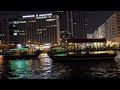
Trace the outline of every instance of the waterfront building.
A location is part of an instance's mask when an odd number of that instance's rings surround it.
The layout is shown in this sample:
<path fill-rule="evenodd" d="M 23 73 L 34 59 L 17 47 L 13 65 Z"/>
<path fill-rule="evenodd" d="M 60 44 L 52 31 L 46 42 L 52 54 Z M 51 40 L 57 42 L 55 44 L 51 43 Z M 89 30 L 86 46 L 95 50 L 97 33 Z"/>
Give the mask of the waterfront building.
<path fill-rule="evenodd" d="M 87 26 L 86 22 L 86 18 L 85 13 L 84 11 L 51 11 L 54 15 L 58 15 L 60 19 L 60 41 L 62 46 L 66 46 L 67 40 L 68 39 L 81 39 L 86 38 L 86 24 Z"/>
<path fill-rule="evenodd" d="M 120 41 L 120 12 L 116 12 L 108 19 L 107 20 L 107 27 L 108 33 L 107 31 L 108 34 L 107 39 L 110 40 L 118 42 Z"/>
<path fill-rule="evenodd" d="M 98 30 L 95 30 L 94 33 L 93 37 L 94 39 L 98 39 L 99 38 L 99 34 Z"/>
<path fill-rule="evenodd" d="M 14 38 L 15 42 L 16 42 L 23 45 L 32 44 L 30 45 L 35 44 L 44 44 L 48 43 L 53 44 L 60 44 L 60 31 L 59 16 L 57 15 L 52 15 L 51 13 L 49 14 L 44 14 L 28 15 L 20 17 L 17 18 L 17 20 L 13 19 L 10 19 L 9 22 L 9 26 L 12 26 L 12 28 L 10 28 L 10 32 L 11 32 L 10 36 Z M 15 39 L 16 38 L 18 39 Z"/>
<path fill-rule="evenodd" d="M 87 35 L 87 39 L 92 39 L 94 35 L 95 34 L 85 34 Z"/>
<path fill-rule="evenodd" d="M 106 38 L 107 31 L 106 28 L 106 23 L 102 24 L 102 25 L 98 27 L 98 35 L 99 33 L 98 37 L 101 38 Z"/>

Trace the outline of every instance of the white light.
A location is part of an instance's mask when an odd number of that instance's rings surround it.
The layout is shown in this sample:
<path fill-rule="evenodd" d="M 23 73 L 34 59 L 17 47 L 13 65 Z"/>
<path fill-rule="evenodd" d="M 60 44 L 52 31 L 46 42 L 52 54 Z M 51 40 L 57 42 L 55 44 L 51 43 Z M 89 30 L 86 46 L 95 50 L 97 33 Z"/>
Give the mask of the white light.
<path fill-rule="evenodd" d="M 15 25 L 12 26 L 15 27 Z"/>
<path fill-rule="evenodd" d="M 47 14 L 40 14 L 39 17 L 42 16 L 51 16 L 53 14 L 51 13 Z"/>
<path fill-rule="evenodd" d="M 19 23 L 26 23 L 26 21 L 19 21 Z"/>
<path fill-rule="evenodd" d="M 55 21 L 55 19 L 48 19 L 45 21 Z"/>
<path fill-rule="evenodd" d="M 47 44 L 43 44 L 46 45 L 52 45 L 49 43 L 45 43 Z"/>
<path fill-rule="evenodd" d="M 50 46 L 43 46 L 43 48 L 50 48 Z"/>
<path fill-rule="evenodd" d="M 27 45 L 25 46 L 29 46 L 31 45 Z"/>
<path fill-rule="evenodd" d="M 32 21 L 28 21 L 31 22 L 37 22 L 34 20 Z"/>
<path fill-rule="evenodd" d="M 35 17 L 35 15 L 28 15 L 26 16 L 21 16 L 24 18 Z"/>
<path fill-rule="evenodd" d="M 17 36 L 17 33 L 14 33 L 14 36 Z"/>
<path fill-rule="evenodd" d="M 38 14 L 36 14 L 36 17 L 38 17 Z"/>
<path fill-rule="evenodd" d="M 21 44 L 17 44 L 17 48 L 22 48 L 22 45 Z"/>

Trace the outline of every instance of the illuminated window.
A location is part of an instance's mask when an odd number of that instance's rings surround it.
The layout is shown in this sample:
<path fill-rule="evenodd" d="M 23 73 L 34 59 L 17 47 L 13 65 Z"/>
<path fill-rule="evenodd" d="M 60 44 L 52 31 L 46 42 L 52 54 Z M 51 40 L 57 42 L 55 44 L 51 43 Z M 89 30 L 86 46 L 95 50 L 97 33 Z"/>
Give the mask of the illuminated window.
<path fill-rule="evenodd" d="M 13 33 L 14 36 L 17 36 L 17 33 Z"/>
<path fill-rule="evenodd" d="M 57 19 L 48 19 L 45 21 L 55 21 Z"/>
<path fill-rule="evenodd" d="M 14 30 L 14 32 L 19 32 L 19 30 Z"/>
<path fill-rule="evenodd" d="M 3 35 L 1 34 L 0 34 L 1 37 Z"/>
<path fill-rule="evenodd" d="M 36 22 L 36 20 L 31 20 L 33 21 L 28 21 L 31 22 Z"/>
<path fill-rule="evenodd" d="M 20 33 L 20 35 L 26 35 L 26 33 Z"/>
<path fill-rule="evenodd" d="M 15 27 L 15 25 L 12 26 Z"/>

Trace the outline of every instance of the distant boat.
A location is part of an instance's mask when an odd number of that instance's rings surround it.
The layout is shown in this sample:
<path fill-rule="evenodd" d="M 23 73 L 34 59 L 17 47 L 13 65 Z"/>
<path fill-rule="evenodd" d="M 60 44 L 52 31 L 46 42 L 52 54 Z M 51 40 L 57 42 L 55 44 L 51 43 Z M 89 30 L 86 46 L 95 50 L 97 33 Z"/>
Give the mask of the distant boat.
<path fill-rule="evenodd" d="M 31 55 L 4 55 L 2 56 L 6 59 L 4 60 L 8 60 L 21 59 L 26 59 L 37 58 L 39 56 L 37 54 L 33 54 Z"/>
<path fill-rule="evenodd" d="M 18 55 L 10 54 L 4 54 L 3 56 L 5 60 L 9 60 L 20 59 L 25 59 L 38 58 L 38 57 L 41 52 L 40 50 L 36 50 L 38 51 L 34 52 L 34 54 L 22 53 Z"/>

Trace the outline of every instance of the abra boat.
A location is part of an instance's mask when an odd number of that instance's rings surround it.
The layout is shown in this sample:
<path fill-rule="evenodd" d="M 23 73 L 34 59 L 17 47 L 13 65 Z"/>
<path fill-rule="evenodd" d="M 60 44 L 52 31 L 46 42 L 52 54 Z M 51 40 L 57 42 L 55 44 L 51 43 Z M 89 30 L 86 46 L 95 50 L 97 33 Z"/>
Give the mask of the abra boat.
<path fill-rule="evenodd" d="M 116 56 L 117 55 L 113 53 L 109 53 L 104 51 L 104 53 L 100 51 L 98 54 L 98 51 L 94 52 L 96 51 L 92 51 L 95 53 L 88 52 L 90 51 L 86 52 L 88 51 L 74 52 L 67 52 L 67 50 L 65 48 L 61 47 L 60 46 L 58 50 L 58 47 L 52 47 L 50 52 L 48 54 L 51 59 L 55 62 L 66 62 L 75 61 L 73 62 L 80 61 L 95 61 L 102 60 L 100 61 L 105 60 L 114 60 L 114 59 Z"/>
<path fill-rule="evenodd" d="M 75 55 L 70 55 L 66 54 L 62 56 L 62 53 L 61 56 L 60 56 L 54 55 L 56 56 L 49 55 L 49 56 L 53 61 L 58 62 L 64 62 L 69 61 L 67 62 L 74 61 L 87 61 L 100 60 L 114 60 L 114 59 L 116 55 L 117 54 L 111 54 L 106 53 L 102 54 L 87 54 L 81 55 L 77 55 L 73 54 Z M 59 54 L 58 53 L 58 55 L 59 55 Z"/>
<path fill-rule="evenodd" d="M 22 53 L 17 55 L 13 54 L 5 54 L 1 56 L 3 56 L 5 60 L 10 60 L 21 59 L 25 59 L 38 58 L 38 57 L 41 52 L 40 50 L 36 50 L 38 51 L 34 52 L 34 54 L 32 54 Z"/>

